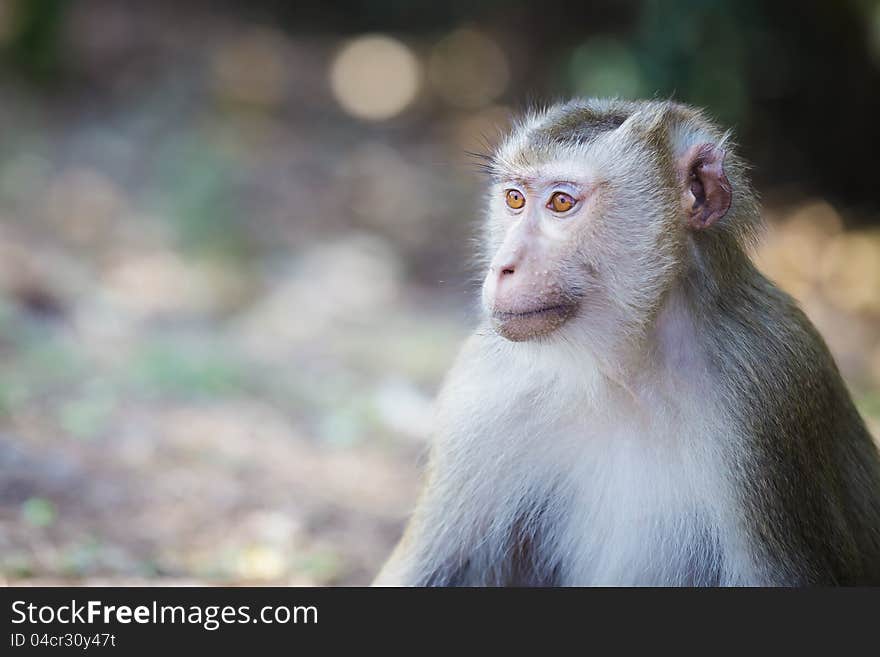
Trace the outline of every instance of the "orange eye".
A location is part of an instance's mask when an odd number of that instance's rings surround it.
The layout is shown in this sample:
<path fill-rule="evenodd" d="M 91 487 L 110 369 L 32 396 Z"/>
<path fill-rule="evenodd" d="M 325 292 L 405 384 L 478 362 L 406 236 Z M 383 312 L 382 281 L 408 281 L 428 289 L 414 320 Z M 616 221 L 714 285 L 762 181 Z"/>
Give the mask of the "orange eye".
<path fill-rule="evenodd" d="M 563 213 L 567 212 L 574 207 L 577 201 L 572 197 L 570 195 L 563 192 L 555 192 L 548 203 L 547 207 L 558 213 Z"/>
<path fill-rule="evenodd" d="M 519 209 L 523 207 L 525 203 L 525 198 L 522 193 L 514 189 L 511 189 L 506 191 L 506 204 L 513 209 Z"/>

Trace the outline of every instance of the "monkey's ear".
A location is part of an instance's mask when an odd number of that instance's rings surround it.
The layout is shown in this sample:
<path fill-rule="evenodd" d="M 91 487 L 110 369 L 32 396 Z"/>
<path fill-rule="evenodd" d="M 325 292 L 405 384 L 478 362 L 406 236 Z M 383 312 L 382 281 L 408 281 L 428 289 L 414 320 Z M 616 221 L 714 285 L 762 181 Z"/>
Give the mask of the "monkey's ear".
<path fill-rule="evenodd" d="M 678 161 L 678 169 L 679 177 L 682 182 L 682 203 L 690 228 L 697 230 L 707 228 L 725 216 L 731 204 L 732 187 L 723 169 L 725 151 L 720 147 L 711 143 L 701 143 L 690 147 Z"/>

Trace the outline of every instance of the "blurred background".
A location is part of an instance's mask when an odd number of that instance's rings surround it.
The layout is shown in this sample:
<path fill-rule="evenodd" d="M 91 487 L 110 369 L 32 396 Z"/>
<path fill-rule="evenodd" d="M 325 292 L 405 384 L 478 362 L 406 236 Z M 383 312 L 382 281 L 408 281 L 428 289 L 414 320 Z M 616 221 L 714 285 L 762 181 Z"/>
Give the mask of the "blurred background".
<path fill-rule="evenodd" d="M 489 149 L 511 114 L 529 104 L 578 94 L 673 98 L 705 106 L 719 120 L 734 127 L 762 195 L 770 228 L 758 256 L 762 269 L 798 299 L 826 337 L 875 436 L 880 435 L 880 195 L 876 162 L 880 143 L 880 0 L 825 2 L 739 0 L 587 1 L 414 0 L 195 2 L 100 0 L 0 0 L 0 582 L 135 584 L 139 583 L 366 584 L 390 549 L 415 498 L 434 392 L 472 322 L 476 296 L 471 258 L 484 181 L 466 152 Z"/>

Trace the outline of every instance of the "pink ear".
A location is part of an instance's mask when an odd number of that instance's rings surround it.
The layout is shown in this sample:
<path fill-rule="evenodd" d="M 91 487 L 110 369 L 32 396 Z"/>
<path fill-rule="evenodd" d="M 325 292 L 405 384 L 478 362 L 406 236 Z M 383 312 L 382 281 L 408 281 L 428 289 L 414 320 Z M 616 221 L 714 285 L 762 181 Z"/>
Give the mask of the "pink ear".
<path fill-rule="evenodd" d="M 723 163 L 726 151 L 710 143 L 701 143 L 690 148 L 680 159 L 678 163 L 680 178 L 684 181 L 683 198 L 684 209 L 690 226 L 697 230 L 707 228 L 726 215 L 731 204 L 732 187 L 724 172 Z"/>

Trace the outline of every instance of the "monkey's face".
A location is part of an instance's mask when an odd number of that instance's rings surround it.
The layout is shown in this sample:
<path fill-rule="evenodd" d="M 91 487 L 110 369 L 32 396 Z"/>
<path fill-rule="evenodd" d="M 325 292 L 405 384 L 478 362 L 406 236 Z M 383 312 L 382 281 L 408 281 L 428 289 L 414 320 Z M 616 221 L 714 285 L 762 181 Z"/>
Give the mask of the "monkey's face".
<path fill-rule="evenodd" d="M 588 145 L 545 146 L 506 154 L 490 191 L 488 245 L 492 255 L 482 287 L 484 306 L 497 333 L 509 340 L 521 341 L 558 334 L 602 348 L 612 349 L 619 341 L 643 329 L 656 310 L 680 257 L 683 234 L 676 212 L 678 193 L 654 151 L 619 133 L 619 127 Z"/>
<path fill-rule="evenodd" d="M 492 216 L 498 245 L 483 284 L 483 300 L 496 331 L 508 340 L 521 341 L 551 333 L 572 318 L 578 312 L 583 286 L 577 283 L 589 273 L 585 266 L 578 266 L 577 254 L 579 223 L 589 212 L 591 188 L 586 181 L 574 180 L 569 176 L 564 180 L 554 180 L 552 176 L 502 180 L 493 187 Z"/>

